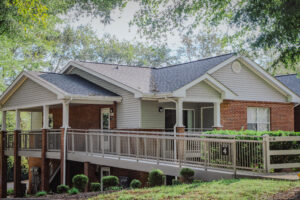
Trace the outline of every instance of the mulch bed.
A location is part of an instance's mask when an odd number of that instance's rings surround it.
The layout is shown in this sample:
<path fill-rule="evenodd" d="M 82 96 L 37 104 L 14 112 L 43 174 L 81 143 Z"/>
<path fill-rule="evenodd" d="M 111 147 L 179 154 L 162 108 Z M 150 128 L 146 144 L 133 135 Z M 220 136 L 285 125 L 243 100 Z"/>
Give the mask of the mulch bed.
<path fill-rule="evenodd" d="M 272 200 L 300 200 L 300 187 L 296 187 L 298 188 L 294 188 L 287 191 L 278 193 L 274 195 L 269 199 Z"/>

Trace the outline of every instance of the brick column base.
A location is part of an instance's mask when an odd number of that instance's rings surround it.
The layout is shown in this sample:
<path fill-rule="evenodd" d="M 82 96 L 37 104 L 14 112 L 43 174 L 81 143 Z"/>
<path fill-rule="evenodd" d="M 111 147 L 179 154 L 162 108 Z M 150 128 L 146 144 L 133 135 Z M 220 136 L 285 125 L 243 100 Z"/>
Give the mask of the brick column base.
<path fill-rule="evenodd" d="M 41 158 L 42 162 L 41 171 L 41 190 L 46 191 L 48 192 L 49 190 L 49 159 L 46 158 L 47 146 L 47 129 L 43 129 L 42 132 L 42 147 Z"/>
<path fill-rule="evenodd" d="M 21 158 L 18 154 L 19 142 L 19 137 L 18 137 L 20 132 L 19 130 L 15 130 L 14 133 L 14 193 L 15 191 L 14 196 L 17 197 L 22 197 L 23 193 L 22 195 L 21 180 Z"/>
<path fill-rule="evenodd" d="M 7 156 L 5 156 L 5 137 L 6 133 L 5 131 L 1 131 L 0 140 L 0 175 L 0 198 L 6 198 L 7 196 Z"/>

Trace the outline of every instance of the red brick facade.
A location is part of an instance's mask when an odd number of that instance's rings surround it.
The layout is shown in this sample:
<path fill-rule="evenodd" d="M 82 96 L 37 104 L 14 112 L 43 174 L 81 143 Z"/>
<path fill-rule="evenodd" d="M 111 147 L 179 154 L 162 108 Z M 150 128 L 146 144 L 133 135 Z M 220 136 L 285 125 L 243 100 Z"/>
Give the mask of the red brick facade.
<path fill-rule="evenodd" d="M 111 118 L 110 122 L 111 128 L 112 129 L 116 127 L 116 104 L 112 105 L 70 105 L 69 112 L 69 126 L 73 129 L 100 129 L 101 119 L 100 112 L 101 114 L 101 108 L 111 108 L 114 114 Z M 61 128 L 62 124 L 62 108 L 53 108 L 49 110 L 52 115 L 53 113 L 53 127 L 56 129 Z"/>
<path fill-rule="evenodd" d="M 270 108 L 270 129 L 276 131 L 274 130 L 294 131 L 294 103 L 277 103 L 267 102 L 245 101 L 235 101 L 225 100 L 221 105 L 221 122 L 223 129 L 236 130 L 247 129 L 247 107 L 259 107 Z"/>

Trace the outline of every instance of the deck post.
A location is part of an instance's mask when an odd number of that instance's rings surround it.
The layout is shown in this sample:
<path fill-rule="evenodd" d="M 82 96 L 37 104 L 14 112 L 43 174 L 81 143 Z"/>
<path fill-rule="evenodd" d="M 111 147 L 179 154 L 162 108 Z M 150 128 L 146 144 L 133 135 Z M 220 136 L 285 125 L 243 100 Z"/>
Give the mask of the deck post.
<path fill-rule="evenodd" d="M 1 161 L 0 166 L 0 198 L 6 198 L 7 196 L 7 157 L 5 154 L 5 147 L 6 133 L 5 129 L 3 129 L 0 134 L 0 153 L 1 153 L 0 157 Z M 4 117 L 3 114 L 2 117 Z"/>
<path fill-rule="evenodd" d="M 264 164 L 264 168 L 266 173 L 268 173 L 270 170 L 270 142 L 269 135 L 267 134 L 263 136 L 263 150 Z"/>
<path fill-rule="evenodd" d="M 60 173 L 60 182 L 61 184 L 65 184 L 65 177 L 64 170 L 63 170 L 65 166 L 64 165 L 64 149 L 65 151 L 64 144 L 64 140 L 65 128 L 61 128 L 61 136 L 60 141 L 61 139 L 60 147 L 61 145 L 60 150 L 60 160 L 61 158 L 60 164 L 61 168 Z"/>
<path fill-rule="evenodd" d="M 89 184 L 91 181 L 91 177 L 92 179 L 91 174 L 91 164 L 88 162 L 84 162 L 84 176 L 85 174 L 88 178 L 89 179 L 89 183 L 87 185 L 85 189 L 85 192 L 88 192 L 89 190 L 90 184 Z"/>
<path fill-rule="evenodd" d="M 21 158 L 18 153 L 19 147 L 19 133 L 22 131 L 18 130 L 15 130 L 14 133 L 14 145 L 13 143 L 14 149 L 14 184 L 14 196 L 17 197 L 22 197 L 21 179 Z"/>
<path fill-rule="evenodd" d="M 48 129 L 42 129 L 42 145 L 41 158 L 42 162 L 41 171 L 41 190 L 45 191 L 49 191 L 49 158 L 48 160 L 46 156 L 47 148 L 47 135 Z"/>
<path fill-rule="evenodd" d="M 62 118 L 63 124 L 61 130 L 61 147 L 60 151 L 61 155 L 60 154 L 61 162 L 61 176 L 60 178 L 61 184 L 66 184 L 66 176 L 67 154 L 67 129 L 70 128 L 69 125 L 69 105 L 70 101 L 64 101 L 62 104 L 62 114 L 63 120 Z"/>

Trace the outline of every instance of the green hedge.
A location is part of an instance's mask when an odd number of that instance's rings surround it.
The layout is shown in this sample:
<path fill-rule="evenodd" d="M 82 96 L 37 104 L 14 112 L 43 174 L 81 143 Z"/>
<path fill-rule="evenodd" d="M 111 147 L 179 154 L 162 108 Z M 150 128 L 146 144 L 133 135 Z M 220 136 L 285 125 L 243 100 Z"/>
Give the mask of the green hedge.
<path fill-rule="evenodd" d="M 81 192 L 83 192 L 89 181 L 89 180 L 87 176 L 83 174 L 77 174 L 79 175 L 75 175 L 72 180 L 73 186 L 79 190 Z"/>
<path fill-rule="evenodd" d="M 262 131 L 244 130 L 237 131 L 233 130 L 214 130 L 210 131 L 204 132 L 204 134 L 221 135 L 229 135 L 246 136 L 261 136 L 265 135 L 276 136 L 300 136 L 300 132 L 286 131 L 279 131 L 281 130 L 275 131 Z"/>

